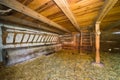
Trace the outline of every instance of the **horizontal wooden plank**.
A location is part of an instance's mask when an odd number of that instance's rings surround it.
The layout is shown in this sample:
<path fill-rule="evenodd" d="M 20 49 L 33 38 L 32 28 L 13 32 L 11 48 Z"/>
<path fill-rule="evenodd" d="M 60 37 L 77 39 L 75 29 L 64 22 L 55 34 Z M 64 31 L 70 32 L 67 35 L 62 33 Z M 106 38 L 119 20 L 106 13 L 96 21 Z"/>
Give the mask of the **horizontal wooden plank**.
<path fill-rule="evenodd" d="M 92 11 L 97 8 L 100 9 L 104 2 L 99 2 L 101 3 L 96 2 L 98 3 L 93 3 L 83 7 L 73 10 L 73 13 L 77 14 L 81 13 L 79 14 L 84 13 L 88 11 Z"/>
<path fill-rule="evenodd" d="M 1 16 L 0 18 L 4 20 L 13 22 L 18 23 L 24 25 L 31 26 L 35 28 L 43 29 L 51 32 L 62 33 L 60 31 L 56 30 L 43 26 L 39 24 L 28 21 L 14 17 L 15 16 Z"/>
<path fill-rule="evenodd" d="M 90 1 L 86 0 L 82 0 L 76 3 L 71 5 L 71 9 L 74 10 L 80 9 L 83 8 L 88 7 L 92 5 L 96 5 L 96 3 L 103 3 L 105 1 L 99 0 L 88 0 Z"/>

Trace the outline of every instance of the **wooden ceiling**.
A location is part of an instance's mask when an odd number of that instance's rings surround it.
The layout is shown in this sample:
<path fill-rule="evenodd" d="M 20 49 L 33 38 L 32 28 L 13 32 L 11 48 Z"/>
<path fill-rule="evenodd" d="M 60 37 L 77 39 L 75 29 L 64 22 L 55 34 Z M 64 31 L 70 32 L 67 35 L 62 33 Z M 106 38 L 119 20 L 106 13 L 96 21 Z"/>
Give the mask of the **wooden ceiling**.
<path fill-rule="evenodd" d="M 114 28 L 118 28 L 120 31 L 120 0 L 118 0 L 118 1 L 115 5 L 108 13 L 102 21 L 101 24 L 101 29 L 105 30 L 109 30 Z"/>
<path fill-rule="evenodd" d="M 15 1 L 17 2 L 22 4 L 26 6 L 22 8 L 24 8 L 26 7 L 31 9 L 41 15 L 50 20 L 51 22 L 46 22 L 46 18 L 45 21 L 39 20 L 38 18 L 24 14 L 22 14 L 26 12 L 25 11 L 21 11 L 13 9 L 10 15 L 6 15 L 5 16 L 6 19 L 6 16 L 9 16 L 24 20 L 31 22 L 35 24 L 39 24 L 44 26 L 45 27 L 55 30 L 59 32 L 75 32 L 85 28 L 85 29 L 87 28 L 94 27 L 96 20 L 98 17 L 107 0 L 14 0 L 14 1 L 10 0 L 0 0 L 0 4 L 4 5 L 11 8 L 11 6 L 7 4 L 3 4 L 4 1 L 12 1 L 9 3 L 11 3 Z M 101 26 L 100 26 L 102 30 L 107 29 L 110 25 L 113 26 L 115 26 L 112 24 L 117 24 L 118 27 L 120 24 L 120 0 L 118 0 L 114 7 L 107 13 L 101 22 Z M 3 18 L 0 19 L 4 19 L 4 16 L 5 15 L 1 15 Z M 31 12 L 30 13 L 28 12 L 27 14 L 30 14 Z M 109 0 L 107 1 L 111 1 L 113 0 Z M 112 26 L 110 29 L 113 28 Z M 38 17 L 41 18 L 41 17 L 42 16 Z M 14 19 L 13 23 L 15 21 Z M 54 22 L 56 23 L 54 24 L 55 23 L 51 23 Z M 48 30 L 46 28 L 44 29 Z M 20 5 L 15 5 L 18 6 Z M 19 21 L 18 23 L 20 24 Z M 55 25 L 50 25 L 53 24 Z M 39 28 L 41 28 L 40 26 Z M 55 27 L 56 26 L 58 27 Z"/>

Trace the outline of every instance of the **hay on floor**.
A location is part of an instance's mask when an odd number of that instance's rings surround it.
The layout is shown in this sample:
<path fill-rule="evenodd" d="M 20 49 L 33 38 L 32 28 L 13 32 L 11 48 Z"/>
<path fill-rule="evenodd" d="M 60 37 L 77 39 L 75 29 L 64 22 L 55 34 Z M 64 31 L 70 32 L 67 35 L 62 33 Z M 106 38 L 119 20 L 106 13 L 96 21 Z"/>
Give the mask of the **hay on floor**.
<path fill-rule="evenodd" d="M 49 55 L 45 56 L 45 55 L 33 60 L 25 62 L 21 64 L 19 64 L 12 66 L 7 66 L 7 67 L 0 65 L 0 80 L 120 80 L 120 54 L 113 54 L 105 53 L 101 53 L 101 60 L 105 65 L 105 67 L 101 68 L 95 67 L 91 65 L 91 63 L 92 61 L 93 63 L 95 54 L 91 53 L 85 55 L 81 55 L 75 51 L 65 50 L 63 50 L 56 53 Z"/>

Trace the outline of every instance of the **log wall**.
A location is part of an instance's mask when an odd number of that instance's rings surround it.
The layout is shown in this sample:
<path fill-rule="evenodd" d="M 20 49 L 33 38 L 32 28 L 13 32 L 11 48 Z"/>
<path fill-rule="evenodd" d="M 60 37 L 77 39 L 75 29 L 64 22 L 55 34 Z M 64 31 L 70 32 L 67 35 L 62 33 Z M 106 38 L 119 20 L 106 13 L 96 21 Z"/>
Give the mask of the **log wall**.
<path fill-rule="evenodd" d="M 2 23 L 1 28 L 1 35 L 2 33 L 1 38 L 1 62 L 2 60 L 4 64 L 9 65 L 14 64 L 37 57 L 44 54 L 54 53 L 55 52 L 61 50 L 61 45 L 59 39 L 59 35 L 54 33 L 47 32 L 34 30 L 32 29 L 23 28 L 15 26 L 8 25 L 4 24 L 4 26 Z"/>

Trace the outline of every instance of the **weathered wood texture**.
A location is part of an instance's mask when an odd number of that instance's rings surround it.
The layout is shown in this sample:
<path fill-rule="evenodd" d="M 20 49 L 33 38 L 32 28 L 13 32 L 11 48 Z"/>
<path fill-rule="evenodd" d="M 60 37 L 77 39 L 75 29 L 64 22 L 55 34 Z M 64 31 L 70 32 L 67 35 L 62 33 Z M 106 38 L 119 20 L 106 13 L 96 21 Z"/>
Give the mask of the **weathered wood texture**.
<path fill-rule="evenodd" d="M 101 21 L 101 29 L 103 29 L 107 26 L 112 24 L 120 20 L 120 1 L 118 0 L 66 0 L 67 3 L 68 1 L 68 5 L 64 5 L 67 6 L 69 5 L 69 8 L 74 16 L 80 28 L 86 28 L 90 26 L 93 26 L 93 22 L 95 25 L 95 20 Z M 36 12 L 41 15 L 58 24 L 64 28 L 72 32 L 75 32 L 76 30 L 73 25 L 68 18 L 73 18 L 65 15 L 60 8 L 60 6 L 57 6 L 54 1 L 55 0 L 16 0 L 24 6 L 24 9 L 28 8 L 35 12 Z M 29 17 L 22 13 L 25 12 L 25 11 L 22 12 L 21 10 L 22 14 L 15 11 L 13 11 L 11 15 L 16 17 L 19 18 L 33 22 L 42 24 L 44 23 L 40 23 L 42 22 L 38 20 L 38 15 L 36 21 L 36 17 L 32 18 Z M 10 5 L 11 2 L 13 3 L 15 2 L 13 1 L 11 1 L 6 5 Z M 0 0 L 1 1 L 3 1 L 0 3 L 10 0 Z M 13 5 L 11 6 L 15 6 L 19 7 L 19 5 Z M 72 19 L 72 22 L 76 22 Z M 68 14 L 66 15 L 70 15 L 72 13 Z M 29 13 L 30 15 L 31 17 L 31 13 Z M 65 8 L 63 8 L 64 10 L 65 11 Z M 67 10 L 66 11 L 68 13 L 69 13 Z M 57 0 L 56 0 L 57 2 L 59 1 Z M 64 6 L 63 3 L 62 5 Z M 53 23 L 48 23 L 51 24 Z M 114 3 L 114 7 L 113 5 Z M 98 16 L 99 14 L 99 18 Z M 56 24 L 55 26 L 57 26 Z M 60 1 L 61 3 L 61 0 Z M 105 3 L 105 6 L 104 5 Z M 106 6 L 106 9 L 105 7 Z M 109 6 L 111 7 L 108 7 Z M 104 11 L 103 9 L 104 8 Z"/>
<path fill-rule="evenodd" d="M 103 30 L 107 30 L 107 27 L 110 31 L 112 26 L 112 30 L 113 29 L 117 27 L 115 25 L 119 26 L 120 24 L 119 25 L 120 17 L 120 0 L 118 0 L 116 4 L 114 6 L 108 13 L 102 21 L 101 24 L 101 29 Z M 109 28 L 109 26 L 110 26 L 110 27 Z"/>
<path fill-rule="evenodd" d="M 97 20 L 95 21 L 97 22 L 101 22 L 103 19 L 113 7 L 117 2 L 119 0 L 106 0 L 106 1 L 99 15 L 98 16 Z"/>
<path fill-rule="evenodd" d="M 68 30 L 59 25 L 45 17 L 40 14 L 39 14 L 31 9 L 23 5 L 17 1 L 15 0 L 14 1 L 10 0 L 3 0 L 5 1 L 1 0 L 0 0 L 0 4 L 2 4 L 11 8 L 17 11 L 29 16 L 33 18 L 41 21 L 55 27 L 67 32 L 70 32 Z"/>
<path fill-rule="evenodd" d="M 59 35 L 51 33 L 38 31 L 34 30 L 33 30 L 22 28 L 18 29 L 20 28 L 15 28 L 5 25 L 5 27 L 2 27 L 2 37 L 3 41 L 2 39 L 3 43 L 2 41 L 3 47 L 2 46 L 3 50 L 5 48 L 14 48 L 23 47 L 38 46 L 43 45 L 58 44 L 59 42 Z M 48 37 L 52 37 L 51 41 L 50 39 L 49 41 Z"/>
<path fill-rule="evenodd" d="M 76 20 L 73 13 L 72 12 L 69 7 L 69 5 L 67 1 L 65 0 L 53 0 L 64 13 L 68 18 L 77 30 L 80 32 L 80 28 L 79 25 Z"/>
<path fill-rule="evenodd" d="M 100 23 L 98 21 L 95 26 L 95 33 L 96 31 L 95 38 L 95 42 L 96 54 L 96 63 L 99 64 L 100 62 Z"/>
<path fill-rule="evenodd" d="M 60 31 L 55 29 L 51 29 L 50 26 L 47 27 L 43 25 L 37 23 L 33 23 L 33 22 L 22 19 L 12 16 L 1 16 L 0 18 L 6 21 L 10 21 L 13 22 L 24 25 L 36 28 L 46 30 L 52 32 L 54 32 L 60 34 L 62 33 Z"/>

